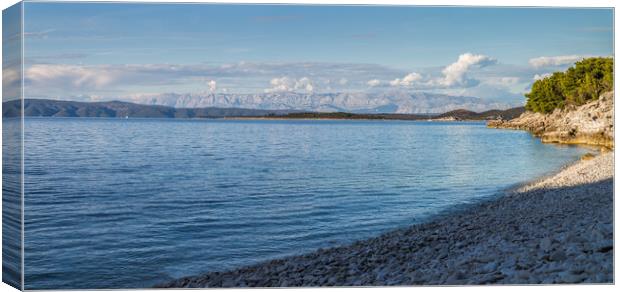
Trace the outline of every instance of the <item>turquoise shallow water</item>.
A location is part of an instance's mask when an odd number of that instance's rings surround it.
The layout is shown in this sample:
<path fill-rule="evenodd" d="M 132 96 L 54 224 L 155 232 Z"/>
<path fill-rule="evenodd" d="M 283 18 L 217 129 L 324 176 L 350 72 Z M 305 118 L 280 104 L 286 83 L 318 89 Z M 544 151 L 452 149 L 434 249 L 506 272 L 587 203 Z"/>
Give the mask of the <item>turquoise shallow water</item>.
<path fill-rule="evenodd" d="M 522 131 L 488 129 L 480 122 L 340 121 L 262 121 L 54 118 L 27 118 L 25 122 L 25 289 L 147 287 L 178 277 L 237 267 L 278 257 L 311 251 L 318 248 L 348 243 L 419 222 L 439 212 L 486 198 L 505 188 L 555 170 L 586 152 L 583 148 L 546 145 Z"/>

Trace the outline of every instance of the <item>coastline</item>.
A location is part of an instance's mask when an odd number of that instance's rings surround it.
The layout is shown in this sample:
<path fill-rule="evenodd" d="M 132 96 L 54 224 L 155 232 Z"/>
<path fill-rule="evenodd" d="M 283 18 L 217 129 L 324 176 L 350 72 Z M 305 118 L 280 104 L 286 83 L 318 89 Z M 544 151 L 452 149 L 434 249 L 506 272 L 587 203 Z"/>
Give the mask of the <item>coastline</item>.
<path fill-rule="evenodd" d="M 288 118 L 266 117 L 224 117 L 217 119 L 226 120 L 248 120 L 252 121 L 254 120 L 258 121 L 262 120 L 277 121 L 319 121 L 323 120 L 328 121 L 394 121 L 417 122 L 476 122 L 485 123 L 490 120 L 474 119 L 457 119 L 453 120 L 441 119 L 405 119 L 389 118 L 383 119 L 375 118 L 377 119 L 365 118 Z"/>
<path fill-rule="evenodd" d="M 487 122 L 487 127 L 492 128 L 525 130 L 540 138 L 543 143 L 579 144 L 602 146 L 609 148 L 613 148 L 614 144 L 613 114 L 614 102 L 614 92 L 611 91 L 601 94 L 599 98 L 579 106 L 568 106 L 565 108 L 559 108 L 550 113 L 544 114 L 543 113 L 527 112 L 516 118 L 509 120 L 492 120 Z"/>
<path fill-rule="evenodd" d="M 480 119 L 457 119 L 453 120 L 441 119 L 416 119 L 380 118 L 300 118 L 287 118 L 265 117 L 215 117 L 184 117 L 180 118 L 162 117 L 130 117 L 126 118 L 120 117 L 73 117 L 51 116 L 25 116 L 26 119 L 91 119 L 114 120 L 147 120 L 151 119 L 158 120 L 203 120 L 207 121 L 212 120 L 218 120 L 245 121 L 243 120 L 254 121 L 268 120 L 271 121 L 319 121 L 323 120 L 330 121 L 390 121 L 417 122 L 472 122 L 487 123 L 492 120 Z M 5 117 L 2 119 L 15 119 L 19 120 L 19 117 Z"/>
<path fill-rule="evenodd" d="M 603 152 L 590 159 L 583 159 L 564 166 L 558 171 L 509 188 L 486 200 L 433 216 L 426 222 L 395 230 L 347 245 L 321 249 L 310 253 L 282 258 L 232 270 L 182 278 L 158 285 L 155 287 L 281 287 L 423 285 L 579 283 L 613 283 L 613 152 Z"/>

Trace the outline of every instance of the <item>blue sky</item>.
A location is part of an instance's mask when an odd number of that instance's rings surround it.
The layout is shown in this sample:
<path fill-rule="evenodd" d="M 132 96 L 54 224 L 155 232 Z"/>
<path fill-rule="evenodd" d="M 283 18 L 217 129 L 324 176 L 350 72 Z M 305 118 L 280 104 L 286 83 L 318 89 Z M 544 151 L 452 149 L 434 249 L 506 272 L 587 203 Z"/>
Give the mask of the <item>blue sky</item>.
<path fill-rule="evenodd" d="M 166 93 L 255 93 L 296 91 L 317 93 L 351 91 L 380 91 L 385 90 L 426 91 L 510 101 L 519 101 L 535 78 L 570 66 L 574 61 L 587 56 L 611 56 L 613 52 L 613 10 L 607 9 L 511 8 L 336 6 L 139 4 L 89 3 L 25 3 L 26 95 L 65 99 L 118 99 L 124 96 Z"/>

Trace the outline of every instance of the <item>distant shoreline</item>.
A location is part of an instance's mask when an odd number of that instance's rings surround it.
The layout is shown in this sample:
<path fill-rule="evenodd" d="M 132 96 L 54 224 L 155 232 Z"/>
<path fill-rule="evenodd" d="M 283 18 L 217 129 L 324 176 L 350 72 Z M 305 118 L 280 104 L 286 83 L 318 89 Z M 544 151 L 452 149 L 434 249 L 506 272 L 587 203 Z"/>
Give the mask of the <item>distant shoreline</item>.
<path fill-rule="evenodd" d="M 131 117 L 127 118 L 115 117 L 71 117 L 29 116 L 25 116 L 26 119 L 36 119 L 40 118 L 45 119 L 97 119 L 120 120 L 146 120 L 150 119 L 163 120 L 229 120 L 233 121 L 238 120 L 246 120 L 250 121 L 254 120 L 258 121 L 262 120 L 269 121 L 293 121 L 297 120 L 304 121 L 319 121 L 323 120 L 328 121 L 400 121 L 423 122 L 477 122 L 484 123 L 490 121 L 488 120 L 465 119 L 461 120 L 431 119 L 390 119 L 356 118 L 287 118 L 265 117 L 202 117 L 180 118 L 152 117 Z M 17 119 L 20 117 L 6 117 L 2 119 Z"/>
<path fill-rule="evenodd" d="M 216 118 L 223 120 L 269 120 L 282 121 L 291 120 L 314 121 L 318 121 L 322 120 L 331 121 L 336 121 L 340 120 L 345 121 L 404 121 L 427 122 L 484 122 L 489 120 L 480 120 L 470 119 L 456 120 L 434 119 L 398 119 L 394 118 L 390 119 L 372 118 L 295 118 L 281 117 L 283 118 L 275 117 L 224 117 L 222 118 Z"/>
<path fill-rule="evenodd" d="M 156 120 L 213 120 L 221 121 L 223 120 L 236 121 L 311 121 L 376 121 L 383 122 L 381 121 L 425 122 L 434 122 L 443 123 L 456 122 L 454 123 L 463 122 L 474 122 L 485 123 L 490 120 L 483 120 L 469 119 L 457 120 L 435 119 L 390 119 L 368 118 L 294 118 L 262 117 L 202 117 L 180 118 L 154 117 L 131 117 L 127 118 L 117 117 L 67 117 L 45 116 L 25 116 L 24 119 L 91 119 L 114 120 L 147 120 L 151 119 Z M 19 117 L 5 117 L 2 119 L 19 119 Z"/>
<path fill-rule="evenodd" d="M 341 119 L 354 120 L 426 120 L 430 119 L 447 120 L 491 120 L 501 118 L 509 118 L 518 116 L 525 110 L 521 107 L 504 110 L 490 110 L 482 112 L 475 112 L 462 109 L 458 109 L 442 113 L 428 113 L 424 114 L 406 113 L 362 113 L 340 112 L 315 112 L 291 109 L 276 109 L 224 108 L 213 107 L 193 108 L 179 108 L 157 105 L 148 105 L 117 101 L 103 102 L 84 102 L 38 99 L 24 99 L 22 113 L 22 101 L 18 100 L 3 102 L 3 118 L 24 116 L 29 117 L 94 117 L 117 118 L 190 118 L 213 119 L 219 118 L 234 119 L 327 119 L 337 120 Z"/>

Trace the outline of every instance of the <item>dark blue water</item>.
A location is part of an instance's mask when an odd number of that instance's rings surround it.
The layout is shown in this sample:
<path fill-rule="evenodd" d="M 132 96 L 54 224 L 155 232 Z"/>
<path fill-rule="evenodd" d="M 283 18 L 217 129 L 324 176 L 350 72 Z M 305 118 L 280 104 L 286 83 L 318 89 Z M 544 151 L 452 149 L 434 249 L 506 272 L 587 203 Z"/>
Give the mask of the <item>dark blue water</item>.
<path fill-rule="evenodd" d="M 21 118 L 9 117 L 3 117 L 2 130 L 2 281 L 20 290 L 22 286 L 21 278 L 22 264 L 22 198 L 21 185 L 22 187 L 22 127 Z"/>
<path fill-rule="evenodd" d="M 387 121 L 271 121 L 68 119 L 31 118 L 25 120 L 25 289 L 147 287 L 178 277 L 222 270 L 362 239 L 421 221 L 443 210 L 479 200 L 509 186 L 555 170 L 583 154 L 585 149 L 544 145 L 523 131 L 487 129 L 483 123 Z"/>

